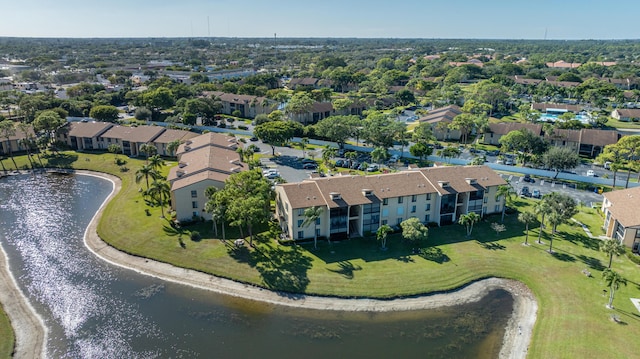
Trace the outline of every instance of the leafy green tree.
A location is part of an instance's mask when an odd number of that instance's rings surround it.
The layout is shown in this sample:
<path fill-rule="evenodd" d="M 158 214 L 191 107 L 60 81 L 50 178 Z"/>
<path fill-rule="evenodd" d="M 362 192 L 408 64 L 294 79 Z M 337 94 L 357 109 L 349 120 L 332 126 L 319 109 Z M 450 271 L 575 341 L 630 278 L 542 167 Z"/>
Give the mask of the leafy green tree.
<path fill-rule="evenodd" d="M 429 231 L 425 225 L 421 223 L 419 219 L 415 217 L 411 217 L 401 222 L 400 226 L 402 230 L 402 234 L 403 238 L 410 241 L 414 243 L 418 243 L 423 240 L 427 240 Z"/>
<path fill-rule="evenodd" d="M 424 160 L 425 157 L 429 156 L 432 152 L 433 151 L 431 147 L 427 146 L 425 143 L 421 142 L 417 142 L 409 148 L 409 150 L 410 154 L 417 157 L 421 160 Z"/>
<path fill-rule="evenodd" d="M 576 151 L 570 148 L 563 147 L 553 146 L 543 155 L 543 162 L 547 168 L 553 169 L 555 172 L 554 179 L 557 178 L 560 171 L 572 169 L 576 167 L 580 164 L 580 159 Z"/>
<path fill-rule="evenodd" d="M 348 114 L 349 110 L 349 108 L 353 105 L 354 101 L 348 98 L 339 98 L 334 100 L 331 102 L 336 113 L 341 114 Z"/>
<path fill-rule="evenodd" d="M 119 117 L 119 110 L 115 106 L 105 105 L 99 105 L 93 107 L 90 112 L 89 116 L 97 120 L 107 122 L 116 122 Z"/>
<path fill-rule="evenodd" d="M 389 154 L 386 148 L 382 147 L 376 147 L 371 153 L 371 158 L 374 163 L 381 163 L 389 159 Z"/>
<path fill-rule="evenodd" d="M 304 219 L 302 225 L 304 227 L 308 227 L 310 224 L 314 223 L 314 248 L 318 249 L 317 248 L 317 232 L 318 220 L 321 218 L 325 208 L 318 206 L 313 206 L 305 209 L 304 214 Z M 329 237 L 326 238 L 329 240 Z"/>
<path fill-rule="evenodd" d="M 625 188 L 629 188 L 628 187 L 630 176 L 631 167 L 633 167 L 632 163 L 639 161 L 640 155 L 640 135 L 633 135 L 629 136 L 624 136 L 618 141 L 616 145 L 621 151 L 624 157 L 627 162 L 627 175 L 626 179 Z"/>
<path fill-rule="evenodd" d="M 466 227 L 466 238 L 470 238 L 473 228 L 474 224 L 480 221 L 480 217 L 477 213 L 473 212 L 469 212 L 469 213 L 461 215 L 459 219 L 458 223 Z"/>
<path fill-rule="evenodd" d="M 614 238 L 609 238 L 601 241 L 600 244 L 600 250 L 609 256 L 608 268 L 611 268 L 612 264 L 613 256 L 619 256 L 625 253 L 625 249 L 624 245 L 620 243 L 620 241 Z"/>
<path fill-rule="evenodd" d="M 438 150 L 438 155 L 443 158 L 448 162 L 450 158 L 456 158 L 460 156 L 461 154 L 461 150 L 456 147 L 450 146 L 449 146 L 439 151 Z"/>
<path fill-rule="evenodd" d="M 353 136 L 357 128 L 360 124 L 360 119 L 356 116 L 331 116 L 321 120 L 316 124 L 314 125 L 317 134 L 319 134 L 333 142 L 336 142 L 341 149 L 348 139 Z"/>
<path fill-rule="evenodd" d="M 338 149 L 329 145 L 326 145 L 322 152 L 322 157 L 323 161 L 327 166 L 330 162 L 331 158 L 335 157 L 338 153 Z"/>
<path fill-rule="evenodd" d="M 285 108 L 286 113 L 292 116 L 301 116 L 309 113 L 315 101 L 309 93 L 305 92 L 297 92 L 290 98 Z M 305 116 L 305 125 L 307 121 Z"/>
<path fill-rule="evenodd" d="M 604 279 L 606 284 L 610 289 L 609 301 L 606 308 L 613 309 L 613 302 L 615 293 L 620 287 L 622 285 L 627 286 L 627 280 L 618 273 L 608 268 L 603 271 L 602 275 Z"/>
<path fill-rule="evenodd" d="M 411 90 L 407 89 L 402 89 L 395 94 L 396 99 L 399 101 L 402 106 L 405 106 L 416 102 L 416 100 L 415 96 Z"/>
<path fill-rule="evenodd" d="M 435 141 L 436 139 L 431 128 L 430 124 L 426 122 L 421 122 L 414 128 L 412 136 L 412 140 L 416 142 L 420 142 L 429 143 Z"/>
<path fill-rule="evenodd" d="M 148 121 L 150 120 L 152 116 L 152 111 L 145 107 L 137 107 L 134 113 L 134 117 L 138 120 L 144 121 Z"/>
<path fill-rule="evenodd" d="M 552 253 L 553 236 L 556 232 L 557 226 L 568 221 L 570 218 L 578 212 L 576 200 L 567 194 L 556 192 L 552 192 L 543 196 L 542 201 L 549 203 L 550 212 L 548 215 L 548 220 L 552 227 L 552 233 L 550 243 L 549 252 Z"/>
<path fill-rule="evenodd" d="M 525 226 L 526 235 L 524 244 L 528 246 L 528 237 L 529 225 L 535 222 L 536 218 L 535 214 L 531 212 L 526 211 L 524 212 L 519 213 L 518 217 L 518 221 L 526 225 Z"/>
<path fill-rule="evenodd" d="M 49 138 L 49 143 L 52 143 L 58 130 L 64 126 L 67 122 L 55 111 L 51 110 L 47 110 L 40 113 L 36 118 L 33 123 L 34 130 L 38 133 L 42 133 L 46 135 L 44 137 Z"/>
<path fill-rule="evenodd" d="M 155 112 L 165 109 L 167 109 L 174 105 L 175 99 L 173 92 L 169 88 L 165 87 L 159 87 L 155 89 L 148 90 L 142 94 L 142 103 L 148 108 Z"/>
<path fill-rule="evenodd" d="M 171 156 L 174 156 L 176 152 L 180 145 L 180 140 L 176 140 L 169 142 L 167 145 L 167 150 Z"/>
<path fill-rule="evenodd" d="M 265 143 L 268 143 L 272 149 L 272 155 L 275 155 L 275 146 L 282 145 L 293 138 L 297 128 L 301 125 L 291 121 L 272 121 L 256 126 L 254 129 L 254 135 L 260 139 Z"/>
<path fill-rule="evenodd" d="M 381 147 L 388 148 L 392 147 L 397 131 L 393 128 L 395 121 L 391 116 L 378 112 L 371 112 L 363 122 L 362 137 L 366 139 L 370 144 L 376 147 Z"/>
<path fill-rule="evenodd" d="M 458 115 L 453 119 L 453 121 L 447 126 L 451 129 L 460 131 L 462 135 L 462 143 L 465 144 L 467 143 L 468 136 L 475 127 L 476 122 L 476 118 L 473 114 L 462 113 Z"/>
<path fill-rule="evenodd" d="M 377 239 L 381 244 L 382 251 L 387 249 L 386 244 L 387 237 L 389 233 L 393 232 L 393 230 L 389 225 L 385 224 L 381 226 L 380 226 L 376 232 L 376 237 Z"/>

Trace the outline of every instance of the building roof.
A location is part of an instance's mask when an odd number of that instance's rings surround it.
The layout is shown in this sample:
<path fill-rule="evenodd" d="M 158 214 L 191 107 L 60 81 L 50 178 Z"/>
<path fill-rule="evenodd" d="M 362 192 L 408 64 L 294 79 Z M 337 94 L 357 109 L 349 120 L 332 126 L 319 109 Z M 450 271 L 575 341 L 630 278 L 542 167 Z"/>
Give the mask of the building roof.
<path fill-rule="evenodd" d="M 276 185 L 283 190 L 292 209 L 304 208 L 315 206 L 326 206 L 332 208 L 381 202 L 384 198 L 390 198 L 439 192 L 443 194 L 461 192 L 476 191 L 491 186 L 507 184 L 498 174 L 486 166 L 454 166 L 404 171 L 395 173 L 365 176 L 354 175 L 312 178 L 299 183 L 280 184 Z M 439 181 L 445 181 L 449 183 L 449 187 L 441 187 Z M 466 179 L 472 179 L 476 182 L 468 183 Z"/>
<path fill-rule="evenodd" d="M 251 95 L 247 95 L 228 93 L 217 91 L 213 91 L 209 92 L 203 92 L 203 96 L 208 96 L 212 95 L 219 98 L 223 102 L 238 104 L 261 104 L 268 99 L 265 97 L 260 97 Z"/>
<path fill-rule="evenodd" d="M 622 190 L 618 190 L 604 193 L 604 197 L 611 203 L 608 209 L 616 220 L 625 227 L 631 227 L 640 226 L 640 211 L 638 211 L 638 204 L 640 201 L 640 187 L 635 187 Z"/>
<path fill-rule="evenodd" d="M 183 153 L 196 150 L 204 147 L 213 146 L 224 149 L 227 149 L 235 151 L 238 147 L 238 142 L 235 137 L 224 134 L 210 132 L 186 140 L 185 142 L 181 144 L 176 152 L 178 156 Z"/>
<path fill-rule="evenodd" d="M 444 107 L 440 108 L 431 110 L 427 115 L 422 117 L 417 120 L 421 122 L 435 123 L 443 121 L 451 122 L 456 116 L 462 113 L 461 107 L 454 105 Z"/>
<path fill-rule="evenodd" d="M 515 75 L 517 76 L 513 76 L 515 83 L 525 85 L 536 85 L 543 81 L 544 80 L 536 79 L 522 78 L 521 76 Z"/>
<path fill-rule="evenodd" d="M 489 123 L 489 128 L 492 133 L 500 135 L 505 135 L 512 131 L 517 131 L 524 128 L 527 129 L 537 136 L 540 136 L 542 132 L 542 124 L 522 123 Z"/>
<path fill-rule="evenodd" d="M 581 111 L 581 107 L 577 105 L 566 104 L 548 103 L 533 103 L 532 105 L 532 109 L 535 110 L 542 111 L 555 110 L 559 110 L 570 111 L 576 113 Z"/>
<path fill-rule="evenodd" d="M 559 61 L 546 63 L 546 66 L 552 68 L 576 68 L 582 65 L 581 63 L 569 63 L 562 60 Z"/>
<path fill-rule="evenodd" d="M 103 133 L 114 125 L 112 123 L 104 122 L 70 122 L 68 135 L 71 136 L 85 138 L 91 138 L 96 137 Z"/>
<path fill-rule="evenodd" d="M 315 78 L 307 77 L 305 78 L 293 78 L 289 81 L 288 85 L 289 87 L 302 86 L 313 86 L 317 84 L 319 79 Z"/>
<path fill-rule="evenodd" d="M 171 185 L 171 192 L 206 180 L 209 180 L 222 183 L 227 179 L 229 175 L 220 172 L 210 171 L 203 171 L 195 174 L 174 180 Z"/>
<path fill-rule="evenodd" d="M 545 133 L 545 137 L 552 139 L 569 141 L 570 142 L 580 142 L 580 130 L 568 129 L 553 129 L 553 132 Z"/>
<path fill-rule="evenodd" d="M 640 118 L 640 109 L 617 109 L 615 110 L 621 118 Z"/>
<path fill-rule="evenodd" d="M 314 102 L 312 106 L 310 112 L 313 113 L 320 113 L 329 112 L 333 111 L 333 107 L 332 103 L 328 102 Z"/>
<path fill-rule="evenodd" d="M 548 83 L 551 85 L 559 87 L 565 87 L 563 88 L 570 87 L 575 87 L 580 85 L 581 84 L 580 82 L 564 81 L 555 81 L 547 80 L 547 84 Z"/>
<path fill-rule="evenodd" d="M 580 129 L 580 143 L 604 147 L 604 146 L 617 143 L 619 138 L 619 133 L 614 130 L 585 129 Z"/>
<path fill-rule="evenodd" d="M 147 143 L 151 142 L 161 134 L 165 129 L 159 126 L 139 126 L 135 127 L 131 126 L 124 126 L 116 125 L 111 127 L 104 133 L 100 136 L 107 138 L 117 138 L 126 141 L 138 143 Z"/>
<path fill-rule="evenodd" d="M 166 129 L 163 133 L 154 140 L 155 143 L 169 143 L 176 140 L 186 140 L 198 136 L 198 134 L 193 132 L 182 130 L 170 129 Z"/>

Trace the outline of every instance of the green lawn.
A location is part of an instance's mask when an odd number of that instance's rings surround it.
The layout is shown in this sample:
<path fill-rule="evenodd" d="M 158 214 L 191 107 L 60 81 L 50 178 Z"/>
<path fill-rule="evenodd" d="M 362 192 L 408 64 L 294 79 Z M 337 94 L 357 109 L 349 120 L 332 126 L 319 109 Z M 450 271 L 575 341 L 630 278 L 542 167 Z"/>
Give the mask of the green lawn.
<path fill-rule="evenodd" d="M 7 358 L 11 358 L 13 352 L 15 339 L 14 334 L 12 330 L 10 321 L 0 304 L 0 358 L 4 359 Z"/>
<path fill-rule="evenodd" d="M 640 129 L 640 122 L 628 122 L 620 121 L 614 118 L 610 117 L 608 117 L 608 121 L 606 122 L 606 126 L 611 127 L 613 127 L 617 129 Z"/>
<path fill-rule="evenodd" d="M 634 357 L 640 349 L 635 333 L 640 332 L 640 315 L 628 298 L 640 298 L 640 269 L 624 256 L 614 259 L 613 268 L 630 281 L 616 293 L 615 310 L 605 309 L 606 300 L 601 273 L 608 260 L 598 249 L 598 240 L 588 238 L 580 226 L 572 223 L 560 226 L 553 242 L 555 255 L 548 254 L 549 233 L 543 235 L 544 245 L 535 244 L 539 225 L 531 225 L 529 246 L 524 246 L 524 226 L 516 220 L 516 214 L 509 214 L 505 220 L 507 231 L 498 235 L 490 229 L 490 222 L 499 221 L 499 216 L 490 216 L 477 225 L 470 239 L 465 239 L 463 226 L 454 225 L 431 229 L 429 240 L 421 245 L 422 254 L 412 254 L 413 246 L 402 241 L 398 234 L 388 239 L 388 251 L 382 251 L 372 238 L 355 239 L 329 244 L 323 240 L 316 251 L 311 243 L 294 246 L 279 245 L 269 238 L 268 232 L 263 232 L 255 250 L 243 249 L 237 250 L 223 241 L 213 238 L 210 222 L 194 227 L 187 227 L 183 231 L 198 230 L 205 239 L 193 243 L 186 234 L 181 247 L 178 233 L 162 219 L 158 208 L 151 208 L 149 216 L 145 214 L 146 207 L 138 189 L 142 186 L 133 182 L 134 173 L 143 161 L 127 159 L 128 172 L 119 172 L 113 161 L 113 155 L 69 154 L 64 160 L 76 168 L 106 171 L 121 176 L 124 188 L 107 207 L 98 230 L 101 237 L 115 247 L 130 253 L 274 289 L 328 295 L 351 297 L 371 296 L 387 298 L 455 289 L 477 279 L 493 276 L 517 279 L 525 283 L 535 293 L 539 304 L 538 317 L 530 350 L 529 358 L 570 358 L 591 357 L 624 358 Z M 576 218 L 598 236 L 602 220 L 596 210 L 583 208 Z M 531 199 L 514 199 L 514 205 L 522 210 L 531 210 Z M 610 320 L 611 313 L 616 313 L 624 323 L 618 324 Z M 227 229 L 227 238 L 237 237 L 237 230 Z M 588 269 L 594 277 L 582 275 L 582 269 Z"/>

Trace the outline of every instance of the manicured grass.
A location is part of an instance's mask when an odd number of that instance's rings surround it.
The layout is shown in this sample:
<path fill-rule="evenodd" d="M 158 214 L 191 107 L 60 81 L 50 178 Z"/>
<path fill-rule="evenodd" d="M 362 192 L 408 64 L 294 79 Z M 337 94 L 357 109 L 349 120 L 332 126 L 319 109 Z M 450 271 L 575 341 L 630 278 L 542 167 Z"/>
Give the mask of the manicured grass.
<path fill-rule="evenodd" d="M 149 217 L 145 213 L 146 206 L 138 190 L 141 186 L 133 182 L 134 172 L 144 161 L 128 159 L 129 172 L 121 173 L 113 163 L 113 155 L 68 154 L 68 159 L 78 156 L 70 165 L 79 168 L 111 172 L 123 179 L 123 189 L 107 207 L 98 230 L 101 237 L 115 247 L 130 253 L 274 289 L 307 293 L 351 297 L 377 297 L 388 298 L 455 289 L 472 281 L 492 276 L 511 278 L 524 282 L 534 293 L 539 303 L 538 316 L 528 358 L 570 358 L 591 357 L 624 358 L 635 357 L 640 349 L 636 336 L 640 329 L 640 316 L 628 298 L 640 298 L 640 268 L 624 256 L 614 258 L 613 268 L 630 282 L 617 292 L 613 310 L 605 309 L 607 297 L 603 295 L 604 284 L 600 275 L 609 260 L 598 249 L 598 240 L 589 238 L 578 224 L 562 224 L 553 241 L 554 255 L 547 253 L 550 233 L 543 233 L 544 245 L 536 244 L 539 225 L 532 224 L 529 233 L 529 246 L 524 246 L 524 225 L 518 222 L 515 213 L 504 218 L 507 231 L 498 235 L 490 229 L 490 223 L 500 221 L 500 216 L 490 216 L 477 225 L 470 239 L 465 238 L 463 226 L 453 225 L 430 229 L 429 239 L 420 245 L 421 254 L 412 252 L 417 246 L 404 242 L 397 234 L 388 239 L 388 250 L 382 251 L 374 238 L 355 239 L 329 243 L 320 239 L 316 250 L 311 242 L 294 246 L 278 245 L 267 231 L 261 233 L 255 250 L 244 247 L 236 249 L 227 242 L 214 238 L 210 222 L 184 229 L 183 246 L 179 243 L 179 233 L 162 220 L 159 208 L 151 208 Z M 575 218 L 586 224 L 596 236 L 602 220 L 597 211 L 584 207 Z M 532 200 L 515 198 L 512 205 L 522 210 L 531 210 Z M 193 229 L 199 231 L 204 239 L 193 243 L 186 234 Z M 227 230 L 227 239 L 238 238 L 234 227 Z M 618 324 L 610 320 L 611 313 L 616 313 L 624 324 Z M 581 273 L 585 268 L 593 274 L 591 278 Z"/>
<path fill-rule="evenodd" d="M 609 116 L 606 126 L 611 127 L 613 127 L 619 129 L 640 129 L 640 122 L 628 122 L 620 121 L 614 118 L 610 117 Z"/>
<path fill-rule="evenodd" d="M 0 359 L 6 359 L 11 358 L 14 349 L 15 337 L 9 319 L 0 304 Z"/>

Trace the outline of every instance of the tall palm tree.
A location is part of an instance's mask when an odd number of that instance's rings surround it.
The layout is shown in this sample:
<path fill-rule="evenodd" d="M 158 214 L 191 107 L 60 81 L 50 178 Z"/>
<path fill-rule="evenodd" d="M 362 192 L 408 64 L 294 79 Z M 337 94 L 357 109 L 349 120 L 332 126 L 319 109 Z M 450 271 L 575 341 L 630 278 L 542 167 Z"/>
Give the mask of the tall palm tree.
<path fill-rule="evenodd" d="M 529 225 L 535 221 L 536 219 L 536 215 L 531 212 L 525 211 L 527 212 L 521 212 L 518 216 L 518 221 L 525 224 L 526 228 L 526 235 L 524 244 L 528 246 L 528 237 Z"/>
<path fill-rule="evenodd" d="M 473 228 L 474 224 L 480 221 L 480 217 L 477 213 L 473 212 L 469 212 L 469 213 L 461 215 L 458 222 L 466 227 L 466 238 L 470 238 Z"/>
<path fill-rule="evenodd" d="M 496 198 L 504 197 L 504 202 L 502 208 L 501 223 L 503 223 L 507 204 L 507 200 L 511 199 L 514 193 L 514 192 L 511 186 L 507 184 L 508 185 L 502 185 L 498 186 L 497 192 L 496 194 Z"/>
<path fill-rule="evenodd" d="M 602 272 L 605 282 L 610 289 L 609 301 L 606 308 L 613 309 L 613 302 L 616 289 L 617 291 L 620 287 L 620 285 L 627 286 L 627 280 L 618 273 L 608 268 Z"/>
<path fill-rule="evenodd" d="M 165 217 L 164 211 L 164 207 L 168 200 L 170 196 L 171 191 L 170 187 L 169 182 L 161 180 L 154 179 L 147 191 L 150 197 L 154 199 L 161 209 L 162 217 Z"/>
<path fill-rule="evenodd" d="M 540 224 L 540 228 L 537 242 L 538 244 L 542 244 L 541 238 L 542 236 L 544 226 L 545 216 L 547 216 L 550 212 L 551 214 L 551 208 L 547 201 L 543 199 L 536 204 L 534 208 L 535 214 L 541 216 Z"/>
<path fill-rule="evenodd" d="M 309 138 L 305 137 L 303 137 L 300 142 L 301 147 L 303 156 L 301 157 L 306 158 L 306 147 L 309 143 Z"/>
<path fill-rule="evenodd" d="M 322 154 L 323 163 L 328 164 L 331 158 L 335 157 L 337 155 L 338 149 L 329 145 L 328 145 L 323 149 Z"/>
<path fill-rule="evenodd" d="M 167 146 L 167 150 L 171 156 L 174 156 L 176 151 L 178 148 L 180 144 L 180 140 L 173 140 L 175 141 L 171 141 Z"/>
<path fill-rule="evenodd" d="M 556 230 L 557 226 L 563 222 L 563 220 L 562 216 L 559 212 L 555 211 L 551 211 L 551 212 L 548 216 L 548 220 L 551 225 L 552 225 L 552 232 L 550 238 L 549 253 L 553 253 L 552 249 L 553 239 L 556 232 Z"/>
<path fill-rule="evenodd" d="M 159 171 L 165 164 L 164 160 L 158 155 L 157 154 L 152 156 L 149 159 L 149 166 L 156 171 Z"/>
<path fill-rule="evenodd" d="M 215 187 L 208 187 L 205 191 L 205 196 L 210 199 L 205 203 L 205 212 L 212 214 L 212 223 L 215 235 L 218 236 L 217 223 L 217 219 L 221 220 L 221 227 L 223 240 L 226 240 L 224 217 L 225 213 L 225 202 L 224 193 Z"/>
<path fill-rule="evenodd" d="M 153 178 L 151 179 L 156 179 L 160 177 L 158 173 L 148 164 L 146 164 L 136 171 L 135 183 L 139 183 L 144 178 L 146 182 L 146 186 L 148 190 L 149 188 L 149 177 Z"/>
<path fill-rule="evenodd" d="M 148 143 L 144 143 L 146 144 L 143 144 L 139 147 L 139 151 L 145 154 L 146 158 L 146 162 L 148 163 L 150 156 L 157 153 L 157 148 L 153 145 Z"/>
<path fill-rule="evenodd" d="M 314 225 L 314 248 L 318 249 L 317 248 L 317 229 L 318 221 L 321 217 L 324 211 L 323 207 L 318 206 L 315 206 L 305 209 L 304 214 L 305 218 L 302 224 L 303 227 L 308 227 L 312 222 Z"/>
<path fill-rule="evenodd" d="M 603 240 L 600 244 L 600 250 L 605 253 L 609 256 L 609 261 L 608 268 L 610 269 L 612 265 L 612 260 L 614 255 L 618 256 L 625 253 L 625 249 L 624 245 L 620 243 L 617 239 L 611 238 Z"/>

